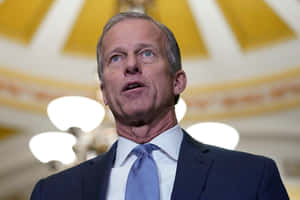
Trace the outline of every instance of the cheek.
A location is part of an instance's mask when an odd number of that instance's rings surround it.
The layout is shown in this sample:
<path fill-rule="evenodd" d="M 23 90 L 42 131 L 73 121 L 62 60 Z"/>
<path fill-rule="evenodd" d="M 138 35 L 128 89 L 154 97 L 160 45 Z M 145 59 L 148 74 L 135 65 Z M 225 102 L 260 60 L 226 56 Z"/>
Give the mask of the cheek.
<path fill-rule="evenodd" d="M 117 85 L 118 87 L 118 83 L 116 79 L 110 79 L 112 78 L 103 80 L 105 87 L 103 87 L 102 92 L 103 98 L 107 100 L 108 101 L 110 101 L 111 100 L 113 96 L 117 96 L 115 94 L 118 90 Z"/>
<path fill-rule="evenodd" d="M 103 82 L 105 83 L 107 91 L 115 90 L 113 89 L 118 86 L 120 81 L 119 82 L 120 77 L 121 77 L 119 72 L 116 70 L 106 70 L 105 76 L 104 77 L 106 78 L 103 78 Z"/>
<path fill-rule="evenodd" d="M 171 78 L 168 76 L 160 74 L 161 75 L 158 75 L 154 81 L 154 84 L 156 89 L 158 93 L 158 95 L 166 96 L 172 92 L 173 90 L 173 84 Z"/>

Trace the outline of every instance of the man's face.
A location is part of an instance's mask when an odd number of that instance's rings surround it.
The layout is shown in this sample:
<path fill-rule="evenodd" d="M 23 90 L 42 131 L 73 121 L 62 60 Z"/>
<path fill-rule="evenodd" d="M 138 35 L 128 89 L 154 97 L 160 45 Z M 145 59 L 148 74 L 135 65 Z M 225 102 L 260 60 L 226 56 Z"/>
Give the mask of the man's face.
<path fill-rule="evenodd" d="M 174 79 L 169 70 L 166 47 L 167 44 L 166 37 L 158 27 L 149 21 L 141 19 L 127 19 L 115 24 L 104 36 L 102 49 L 103 81 L 101 87 L 103 94 L 104 101 L 111 109 L 117 121 L 127 124 L 134 123 L 146 123 L 149 121 L 173 108 L 175 92 L 173 90 Z"/>

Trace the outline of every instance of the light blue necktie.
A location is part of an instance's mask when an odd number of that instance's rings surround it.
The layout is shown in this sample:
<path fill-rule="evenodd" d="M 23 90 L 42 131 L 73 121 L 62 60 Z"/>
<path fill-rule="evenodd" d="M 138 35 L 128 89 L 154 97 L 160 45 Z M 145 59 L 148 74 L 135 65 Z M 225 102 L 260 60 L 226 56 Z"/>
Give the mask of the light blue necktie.
<path fill-rule="evenodd" d="M 158 149 L 158 147 L 152 144 L 141 144 L 134 148 L 131 153 L 137 155 L 137 160 L 133 164 L 130 170 L 127 181 L 125 197 L 125 200 L 159 200 L 160 198 L 159 187 L 159 183 L 158 172 L 156 164 L 152 156 L 152 151 Z"/>

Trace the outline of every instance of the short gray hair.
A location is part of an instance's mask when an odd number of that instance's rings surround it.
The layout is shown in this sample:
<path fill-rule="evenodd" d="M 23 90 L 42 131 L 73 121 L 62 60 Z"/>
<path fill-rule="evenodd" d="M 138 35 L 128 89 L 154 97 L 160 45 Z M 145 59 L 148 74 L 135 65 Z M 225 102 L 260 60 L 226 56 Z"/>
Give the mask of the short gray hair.
<path fill-rule="evenodd" d="M 142 19 L 147 20 L 153 23 L 154 24 L 166 35 L 167 39 L 167 54 L 168 62 L 170 66 L 170 70 L 171 74 L 173 74 L 177 71 L 181 69 L 182 69 L 181 60 L 180 50 L 174 35 L 170 29 L 161 23 L 155 20 L 149 16 L 145 14 L 136 12 L 122 12 L 112 17 L 106 24 L 103 29 L 103 31 L 101 36 L 97 45 L 97 53 L 98 73 L 100 81 L 102 81 L 103 66 L 102 63 L 101 50 L 103 43 L 103 39 L 106 33 L 117 23 L 127 19 Z"/>

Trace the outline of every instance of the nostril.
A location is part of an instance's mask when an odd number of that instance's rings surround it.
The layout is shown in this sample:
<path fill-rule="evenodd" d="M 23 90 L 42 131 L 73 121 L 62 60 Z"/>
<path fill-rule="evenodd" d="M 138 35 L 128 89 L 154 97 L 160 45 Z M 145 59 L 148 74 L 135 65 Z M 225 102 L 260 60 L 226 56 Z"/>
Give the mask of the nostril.
<path fill-rule="evenodd" d="M 139 73 L 140 71 L 139 67 L 135 65 L 136 66 L 128 67 L 126 69 L 126 73 L 130 73 L 128 74 L 135 73 Z"/>
<path fill-rule="evenodd" d="M 138 67 L 135 67 L 134 70 L 135 72 L 139 72 L 139 71 Z"/>

